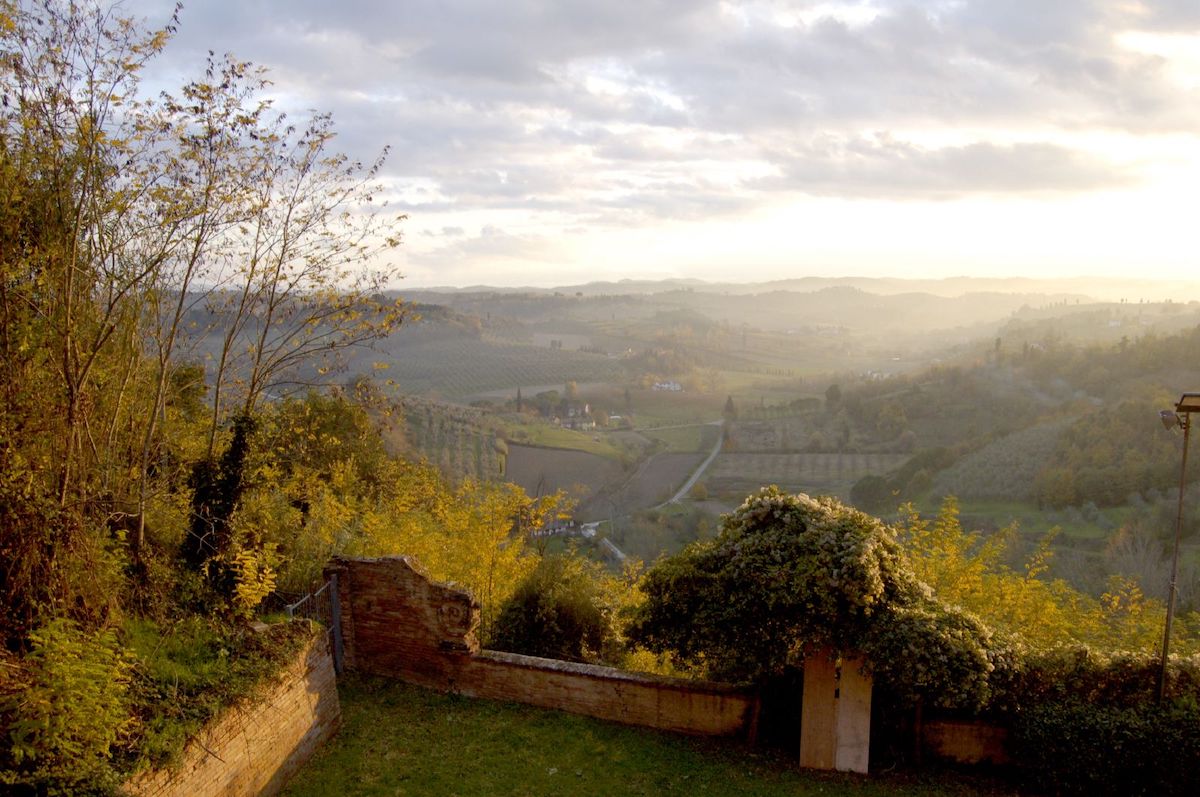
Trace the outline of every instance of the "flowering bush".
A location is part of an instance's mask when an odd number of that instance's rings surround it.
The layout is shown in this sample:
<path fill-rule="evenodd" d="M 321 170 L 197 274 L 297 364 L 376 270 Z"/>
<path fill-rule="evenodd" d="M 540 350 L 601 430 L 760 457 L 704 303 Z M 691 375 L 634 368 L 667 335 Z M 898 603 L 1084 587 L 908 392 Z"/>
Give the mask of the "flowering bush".
<path fill-rule="evenodd" d="M 691 546 L 677 556 L 661 561 L 647 573 L 643 589 L 648 597 L 632 624 L 630 638 L 656 652 L 669 652 L 688 664 L 706 664 L 712 676 L 755 681 L 801 658 L 806 647 L 827 646 L 843 653 L 862 653 L 876 679 L 907 701 L 923 698 L 937 705 L 977 707 L 986 703 L 993 664 L 992 637 L 987 628 L 970 614 L 939 602 L 913 574 L 893 531 L 881 521 L 832 499 L 783 494 L 774 486 L 753 493 L 732 515 L 725 517 L 717 539 Z"/>

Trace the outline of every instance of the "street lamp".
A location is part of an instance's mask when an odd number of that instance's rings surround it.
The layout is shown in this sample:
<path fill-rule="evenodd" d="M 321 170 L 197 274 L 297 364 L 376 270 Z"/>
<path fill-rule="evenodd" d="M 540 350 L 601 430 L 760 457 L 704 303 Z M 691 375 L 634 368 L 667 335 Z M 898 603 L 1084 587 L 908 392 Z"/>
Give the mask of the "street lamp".
<path fill-rule="evenodd" d="M 1157 698 L 1160 703 L 1164 699 L 1171 630 L 1176 596 L 1179 553 L 1182 530 L 1184 494 L 1186 483 L 1186 472 L 1191 413 L 1200 411 L 1200 393 L 1184 393 L 1173 411 L 1167 410 L 1160 411 L 1160 419 L 1167 430 L 1177 427 L 1182 429 L 1184 434 L 1180 473 L 1177 515 L 1171 573 L 1161 659 L 1157 685 Z"/>

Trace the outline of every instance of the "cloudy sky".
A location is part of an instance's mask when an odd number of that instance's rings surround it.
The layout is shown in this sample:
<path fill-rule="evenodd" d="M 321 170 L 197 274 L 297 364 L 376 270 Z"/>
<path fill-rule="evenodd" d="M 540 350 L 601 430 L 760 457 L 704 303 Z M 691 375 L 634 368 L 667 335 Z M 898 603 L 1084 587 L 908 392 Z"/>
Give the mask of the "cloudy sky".
<path fill-rule="evenodd" d="M 280 107 L 333 111 L 342 150 L 366 160 L 390 145 L 385 177 L 392 203 L 408 213 L 401 256 L 406 285 L 552 285 L 599 279 L 682 276 L 716 280 L 768 279 L 813 275 L 1200 275 L 1200 1 L 1188 0 L 867 0 L 860 2 L 729 2 L 686 0 L 192 0 L 155 79 L 172 80 L 197 74 L 209 48 L 268 66 Z M 170 2 L 127 0 L 126 7 L 156 24 L 166 19 Z"/>

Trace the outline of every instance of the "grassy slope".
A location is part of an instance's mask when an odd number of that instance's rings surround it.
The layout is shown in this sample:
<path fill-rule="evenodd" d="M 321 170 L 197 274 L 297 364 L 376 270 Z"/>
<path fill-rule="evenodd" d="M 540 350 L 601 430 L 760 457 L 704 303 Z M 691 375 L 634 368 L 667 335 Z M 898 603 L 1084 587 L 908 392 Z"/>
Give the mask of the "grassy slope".
<path fill-rule="evenodd" d="M 744 750 L 733 744 L 701 741 L 510 704 L 445 696 L 381 679 L 350 679 L 342 681 L 343 731 L 291 782 L 286 795 L 577 795 L 975 795 L 1012 793 L 987 784 L 930 776 L 891 776 L 866 778 L 798 771 L 788 764 Z"/>

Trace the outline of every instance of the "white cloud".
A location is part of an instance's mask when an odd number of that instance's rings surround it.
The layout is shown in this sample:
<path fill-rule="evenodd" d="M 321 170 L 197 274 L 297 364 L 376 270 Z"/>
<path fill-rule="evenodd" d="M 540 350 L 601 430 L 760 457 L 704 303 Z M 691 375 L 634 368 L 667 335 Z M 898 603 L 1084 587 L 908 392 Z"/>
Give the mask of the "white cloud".
<path fill-rule="evenodd" d="M 344 149 L 367 160 L 389 143 L 393 151 L 384 173 L 391 193 L 420 229 L 462 228 L 478 234 L 420 236 L 437 248 L 410 241 L 413 269 L 513 268 L 526 277 L 556 261 L 548 276 L 578 263 L 596 277 L 596 236 L 620 237 L 685 269 L 689 261 L 666 236 L 694 224 L 753 249 L 756 219 L 798 202 L 883 202 L 918 214 L 972 197 L 962 208 L 979 209 L 990 201 L 1062 208 L 1061 229 L 1074 229 L 1079 198 L 1102 196 L 1115 207 L 1169 206 L 1179 190 L 1171 175 L 1194 172 L 1200 160 L 1200 5 L 1193 0 L 925 0 L 845 0 L 841 2 L 646 0 L 633 4 L 596 0 L 407 0 L 403 3 L 242 0 L 215 0 L 184 9 L 179 35 L 159 68 L 162 82 L 198 71 L 206 50 L 229 51 L 271 67 L 280 101 L 298 110 L 313 107 L 334 111 Z M 796 239 L 779 239 L 780 257 L 810 263 L 819 251 Z M 1062 262 L 1093 256 L 1068 240 L 1046 243 Z M 170 3 L 140 0 L 130 8 L 163 20 Z M 658 268 L 652 259 L 624 257 L 613 268 Z M 914 252 L 912 240 L 896 232 L 894 244 Z"/>

